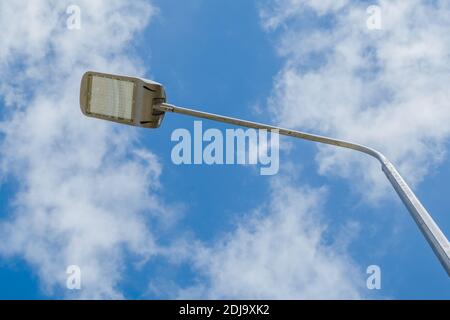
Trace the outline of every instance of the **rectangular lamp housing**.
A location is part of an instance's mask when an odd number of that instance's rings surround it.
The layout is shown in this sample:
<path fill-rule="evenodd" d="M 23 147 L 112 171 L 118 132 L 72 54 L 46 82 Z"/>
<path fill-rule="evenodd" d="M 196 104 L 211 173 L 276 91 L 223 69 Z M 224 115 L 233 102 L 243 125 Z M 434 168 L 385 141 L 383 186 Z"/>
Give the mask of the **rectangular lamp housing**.
<path fill-rule="evenodd" d="M 154 109 L 154 105 L 160 104 L 166 101 L 165 91 L 161 84 L 148 80 L 139 78 L 102 73 L 89 71 L 85 73 L 81 81 L 80 96 L 80 106 L 83 113 L 87 116 L 124 124 L 148 128 L 157 128 L 160 126 L 165 113 Z"/>

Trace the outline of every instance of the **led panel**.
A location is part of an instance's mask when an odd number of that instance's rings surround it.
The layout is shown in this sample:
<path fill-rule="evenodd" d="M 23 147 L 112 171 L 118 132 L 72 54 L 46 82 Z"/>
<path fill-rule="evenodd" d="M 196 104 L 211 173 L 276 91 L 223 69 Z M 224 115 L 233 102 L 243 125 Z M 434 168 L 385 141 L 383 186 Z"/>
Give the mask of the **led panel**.
<path fill-rule="evenodd" d="M 91 88 L 89 106 L 89 112 L 91 113 L 118 119 L 132 120 L 133 99 L 134 89 L 134 82 L 130 81 L 113 79 L 93 75 L 91 81 Z"/>

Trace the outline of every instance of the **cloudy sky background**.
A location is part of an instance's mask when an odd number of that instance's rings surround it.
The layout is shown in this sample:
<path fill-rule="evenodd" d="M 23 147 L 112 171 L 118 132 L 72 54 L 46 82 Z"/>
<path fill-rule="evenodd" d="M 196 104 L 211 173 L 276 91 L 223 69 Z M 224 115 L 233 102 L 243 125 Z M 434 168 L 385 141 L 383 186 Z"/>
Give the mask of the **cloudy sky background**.
<path fill-rule="evenodd" d="M 1 2 L 0 23 L 3 31 L 0 40 L 0 182 L 0 298 L 444 298 L 450 298 L 449 280 L 375 161 L 355 153 L 281 138 L 280 174 L 263 178 L 255 168 L 238 166 L 174 166 L 170 159 L 170 133 L 177 128 L 193 129 L 193 119 L 168 114 L 161 129 L 154 131 L 125 127 L 82 117 L 78 104 L 79 80 L 86 70 L 139 75 L 165 83 L 170 102 L 216 112 L 354 140 L 380 149 L 394 162 L 448 236 L 450 228 L 449 204 L 446 198 L 450 173 L 448 156 L 450 59 L 450 5 L 445 1 L 300 1 L 290 0 L 244 1 L 121 1 L 36 1 Z M 78 264 L 82 271 L 82 291 L 66 290 L 66 267 Z M 366 268 L 374 263 L 382 269 L 382 290 L 366 289 Z M 382 30 L 367 30 L 367 6 L 379 4 L 382 14 Z M 81 30 L 68 30 L 66 9 L 73 3 L 81 8 Z M 224 129 L 228 126 L 204 121 L 204 127 Z"/>

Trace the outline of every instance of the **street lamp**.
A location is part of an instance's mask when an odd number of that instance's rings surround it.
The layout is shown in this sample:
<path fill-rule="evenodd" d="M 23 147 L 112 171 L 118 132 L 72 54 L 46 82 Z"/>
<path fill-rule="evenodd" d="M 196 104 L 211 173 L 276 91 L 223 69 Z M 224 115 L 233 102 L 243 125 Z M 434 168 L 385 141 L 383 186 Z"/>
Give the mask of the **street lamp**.
<path fill-rule="evenodd" d="M 162 85 L 152 81 L 139 78 L 100 73 L 96 72 L 86 72 L 82 79 L 80 91 L 80 103 L 82 112 L 88 116 L 130 125 L 148 128 L 158 128 L 160 125 L 164 116 L 164 111 L 154 108 L 158 105 L 165 102 L 165 92 Z"/>
<path fill-rule="evenodd" d="M 450 243 L 438 226 L 390 161 L 381 153 L 374 149 L 358 144 L 345 141 L 254 122 L 183 108 L 166 103 L 165 91 L 161 84 L 151 81 L 139 78 L 94 72 L 86 72 L 82 78 L 80 93 L 80 104 L 82 112 L 87 116 L 145 128 L 159 128 L 166 112 L 176 113 L 256 129 L 277 130 L 279 134 L 354 150 L 367 154 L 377 159 L 381 164 L 383 171 L 408 210 L 449 276 L 450 276 Z"/>

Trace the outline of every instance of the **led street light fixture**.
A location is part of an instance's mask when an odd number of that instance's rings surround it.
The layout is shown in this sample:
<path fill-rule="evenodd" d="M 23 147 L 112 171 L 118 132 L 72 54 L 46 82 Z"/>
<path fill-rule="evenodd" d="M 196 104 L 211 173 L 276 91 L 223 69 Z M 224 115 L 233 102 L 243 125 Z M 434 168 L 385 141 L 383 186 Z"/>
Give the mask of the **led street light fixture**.
<path fill-rule="evenodd" d="M 80 99 L 81 110 L 86 116 L 108 120 L 124 124 L 149 128 L 158 128 L 160 125 L 164 116 L 164 112 L 153 109 L 155 105 L 165 102 L 165 94 L 163 86 L 152 81 L 139 78 L 100 73 L 96 72 L 88 72 L 84 74 L 81 82 Z"/>

